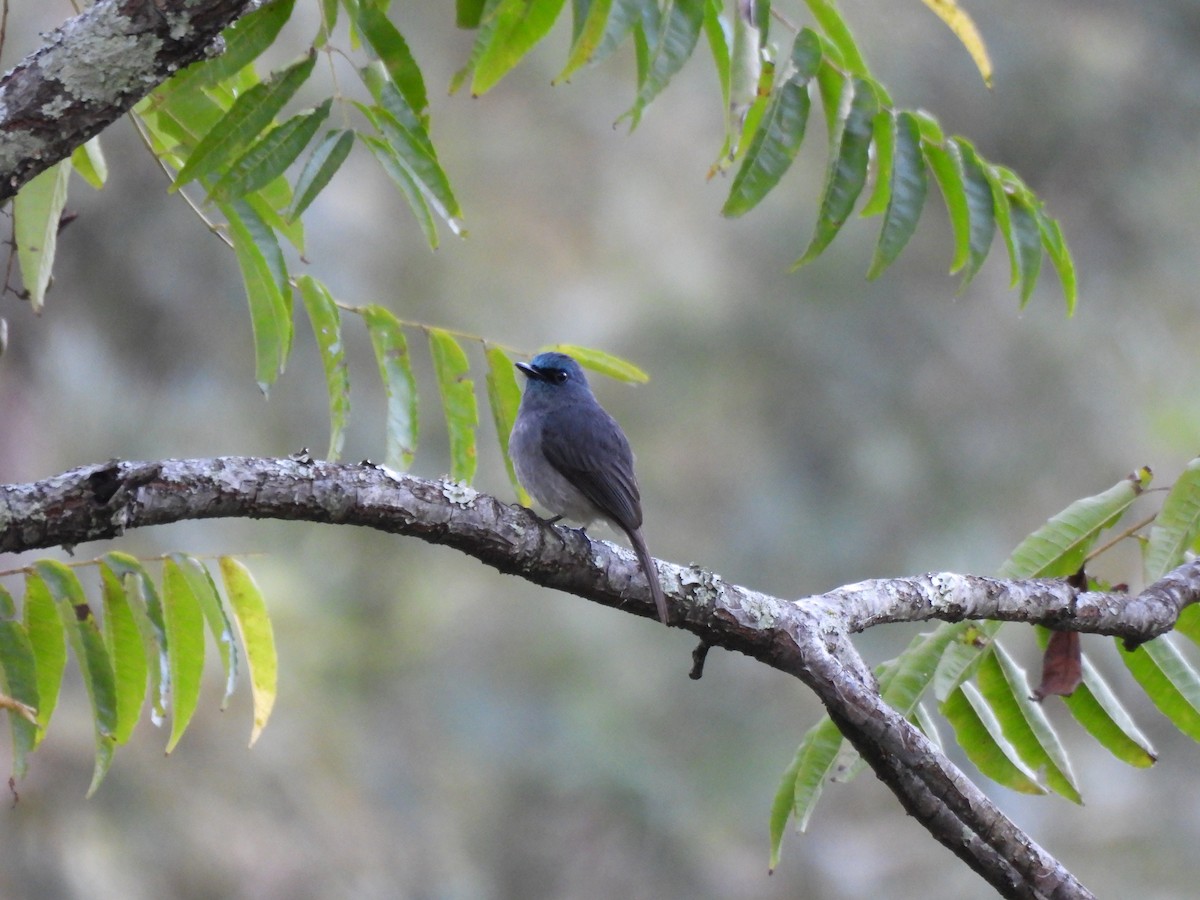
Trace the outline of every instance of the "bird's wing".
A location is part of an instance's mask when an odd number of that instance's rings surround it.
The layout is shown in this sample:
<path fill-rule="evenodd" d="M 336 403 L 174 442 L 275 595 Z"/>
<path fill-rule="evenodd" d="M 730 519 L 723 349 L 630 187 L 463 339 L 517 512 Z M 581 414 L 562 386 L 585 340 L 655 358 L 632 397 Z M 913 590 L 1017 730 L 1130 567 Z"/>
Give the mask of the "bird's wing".
<path fill-rule="evenodd" d="M 616 421 L 606 412 L 598 408 L 585 411 L 566 407 L 548 413 L 542 432 L 542 450 L 550 464 L 593 503 L 602 513 L 628 532 L 640 527 L 642 520 L 639 492 L 633 468 L 633 456 L 627 440 Z"/>

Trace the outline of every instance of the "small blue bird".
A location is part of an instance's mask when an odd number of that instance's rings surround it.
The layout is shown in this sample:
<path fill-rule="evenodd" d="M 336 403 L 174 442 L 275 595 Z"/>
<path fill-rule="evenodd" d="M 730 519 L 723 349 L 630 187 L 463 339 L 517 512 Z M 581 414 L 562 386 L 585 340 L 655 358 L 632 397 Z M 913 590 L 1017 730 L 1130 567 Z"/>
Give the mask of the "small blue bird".
<path fill-rule="evenodd" d="M 668 625 L 668 611 L 659 578 L 641 532 L 643 518 L 631 447 L 618 423 L 596 400 L 578 363 L 569 356 L 555 351 L 536 355 L 530 363 L 516 362 L 516 367 L 528 378 L 510 439 L 509 451 L 519 481 L 539 503 L 559 518 L 568 518 L 586 525 L 598 519 L 606 520 L 627 534 L 649 583 L 661 622 Z"/>

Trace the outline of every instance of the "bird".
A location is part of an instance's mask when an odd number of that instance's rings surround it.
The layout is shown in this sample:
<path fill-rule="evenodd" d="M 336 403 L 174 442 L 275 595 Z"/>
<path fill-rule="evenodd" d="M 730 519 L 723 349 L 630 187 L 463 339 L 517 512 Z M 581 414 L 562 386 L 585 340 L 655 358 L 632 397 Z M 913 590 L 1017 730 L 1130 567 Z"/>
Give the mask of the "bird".
<path fill-rule="evenodd" d="M 510 437 L 509 452 L 518 480 L 535 500 L 555 515 L 551 522 L 566 518 L 586 525 L 602 519 L 626 533 L 648 581 L 659 617 L 665 626 L 670 620 L 660 580 L 642 534 L 643 515 L 630 445 L 618 422 L 598 403 L 577 360 L 560 352 L 542 352 L 528 362 L 514 363 L 527 380 Z"/>

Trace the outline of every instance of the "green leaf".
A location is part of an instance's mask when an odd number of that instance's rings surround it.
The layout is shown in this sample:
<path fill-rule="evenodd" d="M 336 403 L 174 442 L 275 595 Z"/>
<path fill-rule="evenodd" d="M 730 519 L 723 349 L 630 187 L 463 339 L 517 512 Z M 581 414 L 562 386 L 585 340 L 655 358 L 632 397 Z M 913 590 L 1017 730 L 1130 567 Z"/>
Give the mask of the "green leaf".
<path fill-rule="evenodd" d="M 1066 303 L 1068 317 L 1074 314 L 1077 298 L 1077 286 L 1074 262 L 1066 243 L 1059 222 L 1039 210 L 1037 216 L 1044 249 L 1050 257 L 1058 275 Z"/>
<path fill-rule="evenodd" d="M 1 585 L 0 594 L 6 606 L 6 611 L 0 619 L 0 677 L 6 694 L 14 700 L 33 710 L 34 716 L 32 721 L 16 709 L 9 709 L 8 713 L 13 745 L 13 778 L 24 778 L 27 768 L 27 757 L 36 745 L 38 733 L 37 714 L 39 700 L 35 654 L 27 632 L 20 622 L 13 619 L 12 598 Z"/>
<path fill-rule="evenodd" d="M 1172 486 L 1166 497 L 1151 529 L 1144 556 L 1144 569 L 1147 583 L 1155 582 L 1185 561 L 1185 554 L 1200 535 L 1200 457 L 1191 461 Z"/>
<path fill-rule="evenodd" d="M 950 644 L 960 638 L 965 623 L 943 623 L 931 632 L 918 634 L 900 656 L 883 664 L 875 670 L 882 698 L 905 717 L 912 713 L 932 681 L 940 660 Z"/>
<path fill-rule="evenodd" d="M 73 648 L 92 707 L 96 758 L 92 780 L 87 796 L 94 794 L 110 766 L 115 745 L 114 735 L 117 729 L 117 702 L 114 672 L 102 635 L 77 578 L 69 567 L 57 561 L 43 560 L 35 563 L 35 568 L 54 598 L 61 624 Z"/>
<path fill-rule="evenodd" d="M 971 220 L 962 161 L 957 145 L 952 142 L 943 144 L 930 141 L 929 137 L 924 137 L 924 129 L 928 128 L 929 119 L 922 120 L 923 135 L 922 149 L 941 191 L 947 211 L 954 238 L 955 248 L 949 271 L 954 273 L 966 265 L 969 259 L 971 242 Z"/>
<path fill-rule="evenodd" d="M 945 749 L 937 727 L 936 721 L 924 703 L 919 703 L 915 708 L 910 719 L 940 751 Z"/>
<path fill-rule="evenodd" d="M 604 37 L 613 5 L 613 0 L 592 0 L 587 5 L 586 14 L 575 22 L 573 42 L 564 68 L 554 79 L 552 83 L 556 85 L 565 81 L 580 68 L 592 60 Z"/>
<path fill-rule="evenodd" d="M 1147 738 L 1138 728 L 1115 695 L 1086 655 L 1082 657 L 1083 667 L 1083 683 L 1068 697 L 1063 698 L 1070 712 L 1083 727 L 1117 758 L 1135 767 L 1148 767 L 1156 761 L 1157 753 Z"/>
<path fill-rule="evenodd" d="M 177 189 L 194 180 L 205 178 L 222 169 L 265 128 L 310 75 L 317 59 L 314 51 L 310 51 L 303 59 L 275 73 L 268 81 L 255 85 L 240 95 L 226 114 L 201 139 L 174 180 L 172 189 Z"/>
<path fill-rule="evenodd" d="M 391 82 L 396 86 L 413 112 L 423 124 L 427 123 L 428 100 L 422 74 L 403 36 L 380 8 L 366 3 L 359 5 L 355 16 L 355 23 L 367 44 L 386 69 Z"/>
<path fill-rule="evenodd" d="M 474 29 L 479 27 L 481 18 L 485 4 L 485 0 L 456 0 L 456 26 L 462 29 Z"/>
<path fill-rule="evenodd" d="M 481 14 L 470 27 L 478 29 L 467 63 L 451 77 L 448 90 L 449 95 L 455 95 L 472 73 L 476 64 L 482 56 L 491 40 L 491 35 L 496 26 L 496 18 L 492 14 L 503 0 L 487 0 L 482 3 L 481 13 L 486 12 L 486 16 Z"/>
<path fill-rule="evenodd" d="M 1115 639 L 1122 659 L 1131 673 L 1157 707 L 1181 732 L 1200 742 L 1200 677 L 1179 651 L 1167 634 L 1128 652 L 1120 638 Z"/>
<path fill-rule="evenodd" d="M 775 65 L 769 61 L 764 61 L 755 97 L 742 120 L 740 130 L 728 137 L 726 143 L 733 142 L 733 146 L 722 147 L 721 156 L 713 166 L 713 173 L 727 169 L 732 163 L 745 158 L 765 116 L 769 105 L 774 98 L 773 90 Z"/>
<path fill-rule="evenodd" d="M 36 684 L 39 701 L 37 708 L 37 732 L 34 747 L 41 741 L 57 703 L 66 662 L 66 638 L 54 601 L 46 584 L 38 574 L 28 573 L 25 579 L 26 589 L 24 603 L 25 628 L 35 660 Z"/>
<path fill-rule="evenodd" d="M 879 240 L 867 277 L 872 279 L 876 277 L 897 257 L 914 233 L 923 208 L 927 192 L 927 180 L 924 160 L 921 153 L 919 130 L 915 117 L 909 112 L 899 112 L 895 118 L 895 136 L 891 183 L 891 193 Z"/>
<path fill-rule="evenodd" d="M 418 432 L 417 392 L 407 347 L 401 324 L 391 312 L 379 306 L 369 306 L 361 311 L 369 333 L 387 398 L 387 413 L 385 465 L 396 470 L 405 470 L 410 466 L 415 456 Z"/>
<path fill-rule="evenodd" d="M 597 350 L 576 345 L 560 343 L 543 347 L 541 351 L 551 351 L 564 353 L 575 359 L 581 366 L 627 383 L 645 383 L 649 381 L 649 375 L 628 360 Z"/>
<path fill-rule="evenodd" d="M 25 288 L 35 314 L 40 313 L 51 280 L 61 215 L 66 201 L 71 161 L 66 159 L 50 167 L 28 182 L 18 193 L 13 201 L 14 238 L 17 245 L 17 255 Z"/>
<path fill-rule="evenodd" d="M 624 42 L 636 25 L 658 15 L 658 6 L 656 0 L 614 0 L 603 35 L 599 44 L 589 60 L 593 64 L 598 63 L 609 56 Z"/>
<path fill-rule="evenodd" d="M 212 198 L 223 201 L 237 198 L 265 187 L 272 181 L 283 174 L 309 143 L 330 111 L 332 100 L 328 99 L 316 109 L 296 115 L 271 130 L 252 146 L 216 181 L 209 194 Z"/>
<path fill-rule="evenodd" d="M 1040 704 L 1032 699 L 1025 673 L 999 643 L 994 643 L 993 652 L 986 655 L 979 668 L 977 680 L 982 695 L 999 720 L 1003 734 L 1028 768 L 1039 773 L 1049 788 L 1077 804 L 1082 802 L 1065 750 Z"/>
<path fill-rule="evenodd" d="M 148 124 L 158 126 L 163 142 L 169 145 L 176 155 L 185 156 L 195 148 L 205 134 L 209 133 L 228 111 L 234 101 L 231 97 L 227 103 L 224 94 L 214 90 L 212 94 L 199 90 L 189 90 L 173 78 L 160 86 L 150 97 L 151 105 L 143 115 Z M 157 124 L 151 113 L 157 110 Z"/>
<path fill-rule="evenodd" d="M 400 161 L 397 153 L 383 140 L 370 135 L 358 134 L 359 139 L 367 146 L 386 173 L 400 190 L 408 203 L 431 249 L 437 249 L 439 242 L 435 219 L 429 205 L 414 179 Z"/>
<path fill-rule="evenodd" d="M 792 71 L 773 94 L 733 180 L 728 198 L 721 211 L 724 216 L 737 217 L 752 209 L 777 183 L 793 162 L 804 137 L 810 106 L 809 84 L 820 64 L 820 43 L 814 32 L 805 28 L 797 36 L 791 54 Z"/>
<path fill-rule="evenodd" d="M 452 335 L 439 329 L 430 329 L 428 333 L 435 371 L 446 420 L 450 446 L 451 466 L 451 477 L 457 481 L 468 483 L 474 478 L 477 462 L 475 430 L 479 420 L 473 382 L 469 377 L 469 362 L 464 351 Z"/>
<path fill-rule="evenodd" d="M 275 701 L 277 688 L 277 657 L 272 628 L 262 594 L 251 574 L 241 562 L 229 557 L 220 557 L 220 566 L 226 591 L 240 630 L 251 677 L 254 715 L 254 723 L 249 744 L 253 746 L 267 723 Z"/>
<path fill-rule="evenodd" d="M 172 81 L 191 89 L 214 86 L 232 77 L 256 59 L 272 44 L 292 14 L 296 0 L 275 0 L 242 17 L 222 33 L 225 45 L 223 53 L 189 67 Z"/>
<path fill-rule="evenodd" d="M 189 581 L 174 559 L 168 557 L 163 564 L 162 600 L 166 630 L 172 718 L 171 731 L 166 750 L 168 754 L 174 749 L 194 714 L 198 702 L 204 659 L 204 618 L 199 599 L 194 595 Z"/>
<path fill-rule="evenodd" d="M 731 48 L 722 19 L 723 4 L 721 0 L 705 0 L 702 27 L 707 38 L 718 81 L 722 103 L 727 115 L 730 108 Z M 743 21 L 739 8 L 733 15 L 735 32 Z"/>
<path fill-rule="evenodd" d="M 839 113 L 841 101 L 848 79 L 837 66 L 839 62 L 836 56 L 836 48 L 823 38 L 821 44 L 823 57 L 817 72 L 816 81 L 826 122 L 828 138 L 831 145 L 836 141 L 840 126 Z"/>
<path fill-rule="evenodd" d="M 989 252 L 994 237 L 996 225 L 993 194 L 982 164 L 973 146 L 962 138 L 952 138 L 951 142 L 958 152 L 962 175 L 968 223 L 967 255 L 962 265 L 963 275 L 960 291 L 964 290 L 980 269 Z"/>
<path fill-rule="evenodd" d="M 208 570 L 199 560 L 182 553 L 171 553 L 168 558 L 176 563 L 189 586 L 193 597 L 197 600 L 217 647 L 226 683 L 221 709 L 225 709 L 236 687 L 238 668 L 237 648 L 234 641 L 233 626 L 221 600 L 215 584 Z"/>
<path fill-rule="evenodd" d="M 877 111 L 877 102 L 873 91 L 868 83 L 859 78 L 846 83 L 838 115 L 839 126 L 832 145 L 824 192 L 815 233 L 805 253 L 792 265 L 794 269 L 812 260 L 828 246 L 850 215 L 855 202 L 865 183 L 872 130 L 872 121 Z"/>
<path fill-rule="evenodd" d="M 876 666 L 875 673 L 882 699 L 906 717 L 913 717 L 919 707 L 919 701 L 935 676 L 939 663 L 951 642 L 959 639 L 966 623 L 944 623 L 930 632 L 918 634 L 898 657 Z M 837 780 L 849 782 L 863 766 L 852 746 L 847 742 L 840 750 L 837 766 L 839 772 Z M 926 734 L 936 737 L 936 729 L 922 727 Z"/>
<path fill-rule="evenodd" d="M 354 131 L 346 129 L 330 131 L 314 149 L 297 179 L 293 193 L 293 202 L 286 216 L 288 220 L 295 220 L 300 216 L 327 185 L 349 154 L 354 142 Z"/>
<path fill-rule="evenodd" d="M 793 760 L 784 774 L 773 804 L 770 819 L 770 836 L 771 848 L 769 870 L 773 872 L 778 866 L 782 841 L 788 819 L 792 814 L 796 816 L 798 830 L 804 830 L 818 801 L 825 782 L 843 742 L 841 733 L 829 718 L 825 718 L 807 732 Z"/>
<path fill-rule="evenodd" d="M 338 0 L 321 0 L 320 4 L 321 14 L 321 24 L 319 32 L 314 44 L 317 49 L 321 49 L 326 46 L 332 36 L 337 23 L 339 6 Z"/>
<path fill-rule="evenodd" d="M 797 830 L 805 830 L 835 763 L 843 740 L 841 733 L 829 718 L 825 717 L 807 732 L 793 760 L 784 775 L 772 807 L 770 822 L 771 840 L 771 870 L 778 864 L 782 839 L 789 813 L 795 816 Z"/>
<path fill-rule="evenodd" d="M 103 605 L 103 632 L 105 646 L 113 665 L 117 712 L 114 739 L 118 746 L 128 741 L 140 717 L 146 694 L 148 679 L 148 658 L 153 659 L 155 655 L 148 655 L 142 640 L 142 634 L 123 583 L 108 566 L 100 565 Z"/>
<path fill-rule="evenodd" d="M 1200 645 L 1200 605 L 1193 604 L 1186 607 L 1178 617 L 1174 630 L 1188 638 L 1194 643 Z"/>
<path fill-rule="evenodd" d="M 92 187 L 97 190 L 102 189 L 107 179 L 108 172 L 106 161 L 97 136 L 74 149 L 71 156 L 71 163 L 74 170 Z"/>
<path fill-rule="evenodd" d="M 1020 198 L 1010 197 L 1010 213 L 1013 230 L 1013 245 L 1018 249 L 1018 263 L 1021 306 L 1024 306 L 1031 296 L 1040 272 L 1042 257 L 1041 233 L 1034 208 L 1030 207 Z"/>
<path fill-rule="evenodd" d="M 453 193 L 449 181 L 438 160 L 432 142 L 417 116 L 396 86 L 383 77 L 377 66 L 371 65 L 361 70 L 362 79 L 379 105 L 367 113 L 394 153 L 397 161 L 408 173 L 435 211 L 444 219 L 455 234 L 463 235 L 462 211 Z"/>
<path fill-rule="evenodd" d="M 704 16 L 705 0 L 665 0 L 661 26 L 658 30 L 658 38 L 649 50 L 643 77 L 639 79 L 638 93 L 633 106 L 621 118 L 630 117 L 632 128 L 636 127 L 644 110 L 665 87 L 691 55 L 699 38 Z"/>
<path fill-rule="evenodd" d="M 757 17 L 755 10 L 757 4 L 737 5 L 733 13 L 733 37 L 729 52 L 728 86 L 724 94 L 729 116 L 736 121 L 756 102 L 764 67 L 762 49 L 769 13 L 764 11 L 761 18 Z M 714 0 L 711 6 L 719 14 L 722 5 L 720 0 Z M 819 53 L 819 41 L 816 48 Z M 792 56 L 796 53 L 793 47 Z"/>
<path fill-rule="evenodd" d="M 808 6 L 818 24 L 824 33 L 836 46 L 843 66 L 850 74 L 862 77 L 869 77 L 869 71 L 865 61 L 848 26 L 831 0 L 806 0 Z"/>
<path fill-rule="evenodd" d="M 255 345 L 256 380 L 264 395 L 285 367 L 292 339 L 292 317 L 290 289 L 287 285 L 285 272 L 281 272 L 283 257 L 273 232 L 243 199 L 221 207 L 228 220 L 230 235 L 242 274 L 248 300 Z"/>
<path fill-rule="evenodd" d="M 954 623 L 944 626 L 953 630 L 953 641 L 947 643 L 946 650 L 938 661 L 932 680 L 932 684 L 935 696 L 939 702 L 944 702 L 964 683 L 973 676 L 990 650 L 997 635 L 1004 623 L 996 621 Z"/>
<path fill-rule="evenodd" d="M 999 570 L 999 578 L 1064 577 L 1078 572 L 1088 551 L 1101 531 L 1112 526 L 1149 484 L 1152 474 L 1149 469 L 1143 468 L 1132 473 L 1105 492 L 1075 501 L 1020 543 Z"/>
<path fill-rule="evenodd" d="M 980 772 L 997 783 L 1016 791 L 1029 794 L 1045 794 L 1047 789 L 1039 782 L 1036 774 L 1025 765 L 1004 735 L 994 712 L 972 683 L 966 681 L 942 703 L 941 710 L 954 728 L 957 741 L 967 756 Z"/>
<path fill-rule="evenodd" d="M 291 205 L 292 199 L 291 188 L 286 179 L 281 176 L 276 178 L 260 189 L 241 198 L 246 204 L 252 208 L 270 229 L 288 240 L 303 258 L 305 253 L 304 240 L 304 225 L 302 221 L 285 219 L 284 214 Z M 282 283 L 286 283 L 288 277 L 282 256 L 277 261 L 282 279 Z"/>
<path fill-rule="evenodd" d="M 1019 280 L 1018 259 L 1018 251 L 1014 244 L 1012 223 L 1007 195 L 996 173 L 995 167 L 988 164 L 983 164 L 983 170 L 993 196 L 993 210 L 996 226 L 1005 242 L 1010 261 L 1010 286 L 1015 286 Z"/>
<path fill-rule="evenodd" d="M 885 212 L 892 193 L 891 182 L 895 142 L 896 111 L 884 108 L 877 113 L 872 124 L 873 157 L 875 169 L 872 192 L 860 212 L 861 217 L 871 217 Z"/>
<path fill-rule="evenodd" d="M 288 326 L 286 347 L 290 347 L 291 335 L 291 312 L 289 278 L 285 261 L 275 232 L 284 222 L 271 206 L 263 202 L 262 194 L 254 194 L 220 207 L 225 213 L 232 209 L 243 226 L 247 229 L 267 268 L 269 275 L 279 288 L 286 305 Z M 283 184 L 281 179 L 275 184 Z M 284 354 L 286 360 L 286 348 Z"/>
<path fill-rule="evenodd" d="M 787 823 L 791 816 L 795 805 L 794 801 L 797 776 L 804 761 L 802 754 L 798 751 L 783 775 L 772 804 L 769 821 L 770 843 L 770 856 L 768 874 L 772 874 L 779 864 L 783 839 Z"/>
<path fill-rule="evenodd" d="M 662 12 L 657 4 L 648 7 L 644 16 L 638 21 L 634 23 L 632 31 L 633 37 L 636 78 L 639 88 L 646 80 L 650 70 L 651 46 L 660 32 L 662 21 Z M 636 118 L 633 123 L 636 127 Z M 622 119 L 618 118 L 618 124 Z"/>
<path fill-rule="evenodd" d="M 481 38 L 487 41 L 475 63 L 471 89 L 473 96 L 480 96 L 492 88 L 546 36 L 561 11 L 564 0 L 502 0 L 494 10 L 488 13 L 493 22 L 486 35 L 481 32 Z"/>
<path fill-rule="evenodd" d="M 339 311 L 333 298 L 324 285 L 307 275 L 302 275 L 296 280 L 317 344 L 325 376 L 330 413 L 330 442 L 327 458 L 335 461 L 341 454 L 344 443 L 344 432 L 349 413 L 349 379 Z"/>
<path fill-rule="evenodd" d="M 1147 767 L 1153 764 L 1158 754 L 1134 722 L 1086 654 L 1082 658 L 1083 681 L 1071 695 L 1062 698 L 1069 711 L 1081 726 L 1119 760 L 1136 767 Z M 1039 646 L 1045 649 L 1050 631 L 1038 626 L 1035 630 Z"/>
<path fill-rule="evenodd" d="M 513 361 L 501 348 L 485 343 L 485 353 L 488 365 L 486 380 L 489 402 L 507 472 L 521 505 L 526 506 L 531 505 L 530 497 L 518 480 L 508 450 L 510 437 L 521 398 L 521 391 L 515 375 Z"/>
<path fill-rule="evenodd" d="M 163 676 L 168 669 L 167 642 L 161 599 L 152 578 L 137 559 L 125 553 L 111 552 L 101 558 L 102 570 L 108 568 L 122 582 L 141 635 L 146 658 L 149 662 L 147 671 L 150 679 L 151 717 L 156 727 L 164 722 L 169 704 L 168 685 Z"/>

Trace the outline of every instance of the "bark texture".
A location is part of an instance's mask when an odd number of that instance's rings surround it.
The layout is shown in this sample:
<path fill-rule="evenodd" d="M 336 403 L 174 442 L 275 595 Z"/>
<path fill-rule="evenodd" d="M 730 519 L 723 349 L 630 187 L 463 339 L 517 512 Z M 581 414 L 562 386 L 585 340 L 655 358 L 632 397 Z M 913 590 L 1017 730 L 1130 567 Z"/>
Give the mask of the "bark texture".
<path fill-rule="evenodd" d="M 0 78 L 0 203 L 9 199 L 29 180 L 67 156 L 101 131 L 178 70 L 221 49 L 220 32 L 256 5 L 252 0 L 101 0 L 45 37 L 43 45 Z"/>

